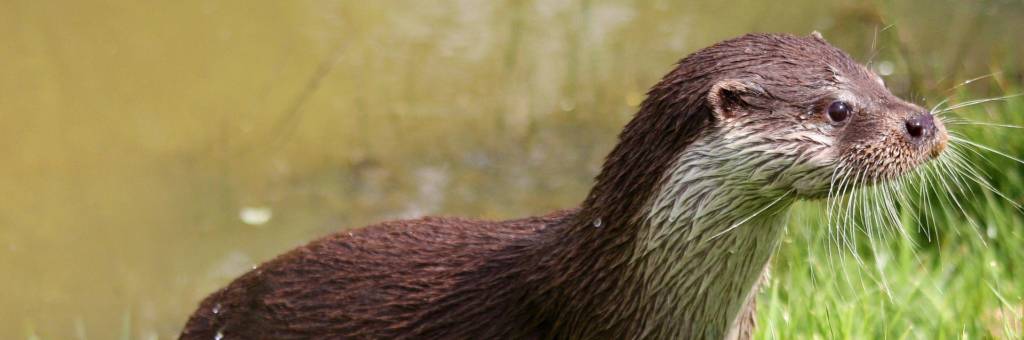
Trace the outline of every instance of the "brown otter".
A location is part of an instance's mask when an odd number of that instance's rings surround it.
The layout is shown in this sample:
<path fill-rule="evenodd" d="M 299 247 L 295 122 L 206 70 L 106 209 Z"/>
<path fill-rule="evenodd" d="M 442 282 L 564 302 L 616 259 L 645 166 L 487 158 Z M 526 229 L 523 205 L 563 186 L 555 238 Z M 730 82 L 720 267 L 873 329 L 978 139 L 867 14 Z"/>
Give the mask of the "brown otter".
<path fill-rule="evenodd" d="M 878 77 L 817 35 L 809 37 L 754 33 L 716 44 L 686 57 L 650 91 L 636 116 L 626 125 L 582 206 L 539 217 L 496 222 L 449 218 L 431 218 L 386 222 L 356 231 L 329 235 L 263 264 L 205 299 L 184 328 L 182 339 L 403 338 L 508 339 L 532 338 L 615 339 L 749 338 L 754 325 L 754 289 L 778 245 L 788 207 L 794 200 L 820 198 L 834 186 L 836 172 L 855 171 L 869 183 L 896 178 L 941 153 L 947 139 L 944 128 L 928 111 L 893 96 Z"/>

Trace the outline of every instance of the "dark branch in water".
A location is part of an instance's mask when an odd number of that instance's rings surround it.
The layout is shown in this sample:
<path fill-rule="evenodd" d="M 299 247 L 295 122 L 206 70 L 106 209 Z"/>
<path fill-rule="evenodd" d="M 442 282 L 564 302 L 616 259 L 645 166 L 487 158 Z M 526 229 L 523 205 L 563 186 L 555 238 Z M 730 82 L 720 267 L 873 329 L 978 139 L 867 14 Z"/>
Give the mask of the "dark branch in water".
<path fill-rule="evenodd" d="M 301 120 L 304 107 L 309 100 L 317 91 L 321 86 L 324 78 L 331 73 L 341 56 L 343 49 L 343 44 L 339 41 L 331 50 L 330 54 L 320 63 L 303 88 L 293 99 L 282 115 L 272 127 L 269 135 L 271 139 L 270 148 L 274 149 L 282 147 L 291 136 Z"/>

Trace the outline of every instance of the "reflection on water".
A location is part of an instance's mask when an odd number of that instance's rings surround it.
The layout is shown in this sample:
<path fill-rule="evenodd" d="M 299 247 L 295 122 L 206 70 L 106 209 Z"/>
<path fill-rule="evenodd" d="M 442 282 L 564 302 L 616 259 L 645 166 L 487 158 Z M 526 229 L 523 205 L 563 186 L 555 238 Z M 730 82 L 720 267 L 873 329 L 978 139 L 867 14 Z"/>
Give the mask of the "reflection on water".
<path fill-rule="evenodd" d="M 256 226 L 265 224 L 269 221 L 273 214 L 272 209 L 268 207 L 243 207 L 239 213 L 239 218 L 243 223 Z"/>
<path fill-rule="evenodd" d="M 993 11 L 994 5 L 948 3 L 948 7 L 829 5 L 814 0 L 779 6 L 778 2 L 742 1 L 681 4 L 670 1 L 510 1 L 460 0 L 441 3 L 361 1 L 278 2 L 254 6 L 248 1 L 185 1 L 141 4 L 133 1 L 45 2 L 15 0 L 0 4 L 0 118 L 0 189 L 0 338 L 168 338 L 175 334 L 199 299 L 264 259 L 329 232 L 384 219 L 434 214 L 454 214 L 494 218 L 536 214 L 580 202 L 617 132 L 642 99 L 644 91 L 679 58 L 698 47 L 748 31 L 785 31 L 804 34 L 816 29 L 860 59 L 869 58 L 876 29 L 894 19 L 901 26 L 881 33 L 879 41 L 902 40 L 908 50 L 879 50 L 877 67 L 898 91 L 922 90 L 961 74 L 984 74 L 989 57 L 1019 55 L 1019 35 L 1021 23 L 1019 11 Z M 972 28 L 980 13 L 1003 26 Z M 984 47 L 956 34 L 986 36 Z M 927 57 L 907 63 L 907 55 Z"/>

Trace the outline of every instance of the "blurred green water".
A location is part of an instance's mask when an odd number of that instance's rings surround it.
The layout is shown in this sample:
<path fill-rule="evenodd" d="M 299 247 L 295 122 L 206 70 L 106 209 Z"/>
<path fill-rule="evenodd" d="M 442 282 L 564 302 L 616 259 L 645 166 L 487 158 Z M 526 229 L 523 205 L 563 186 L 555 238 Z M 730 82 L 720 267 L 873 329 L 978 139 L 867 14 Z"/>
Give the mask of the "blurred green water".
<path fill-rule="evenodd" d="M 1020 1 L 794 2 L 548 1 L 315 1 L 305 2 L 189 1 L 150 3 L 126 1 L 7 1 L 0 3 L 0 190 L 0 338 L 172 338 L 200 298 L 260 261 L 323 234 L 384 219 L 439 214 L 498 218 L 528 215 L 571 206 L 581 200 L 620 127 L 635 110 L 646 89 L 687 52 L 751 30 L 806 34 L 815 29 L 856 57 L 892 71 L 886 82 L 899 94 L 920 103 L 935 103 L 961 80 L 998 71 L 995 79 L 971 85 L 969 96 L 1000 94 L 1021 84 L 1024 6 Z M 1006 171 L 1020 173 L 1020 167 L 994 171 L 997 182 Z M 791 252 L 787 263 L 807 254 Z"/>

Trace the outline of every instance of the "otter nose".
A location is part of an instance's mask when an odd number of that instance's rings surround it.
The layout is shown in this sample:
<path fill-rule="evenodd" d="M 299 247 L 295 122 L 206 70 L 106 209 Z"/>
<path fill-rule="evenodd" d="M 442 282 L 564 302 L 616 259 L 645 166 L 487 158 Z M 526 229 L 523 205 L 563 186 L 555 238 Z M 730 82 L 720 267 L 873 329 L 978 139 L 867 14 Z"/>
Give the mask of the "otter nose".
<path fill-rule="evenodd" d="M 935 128 L 934 117 L 929 113 L 923 113 L 911 117 L 906 120 L 905 123 L 906 130 L 908 134 L 912 139 L 917 140 L 930 135 L 934 134 Z"/>

